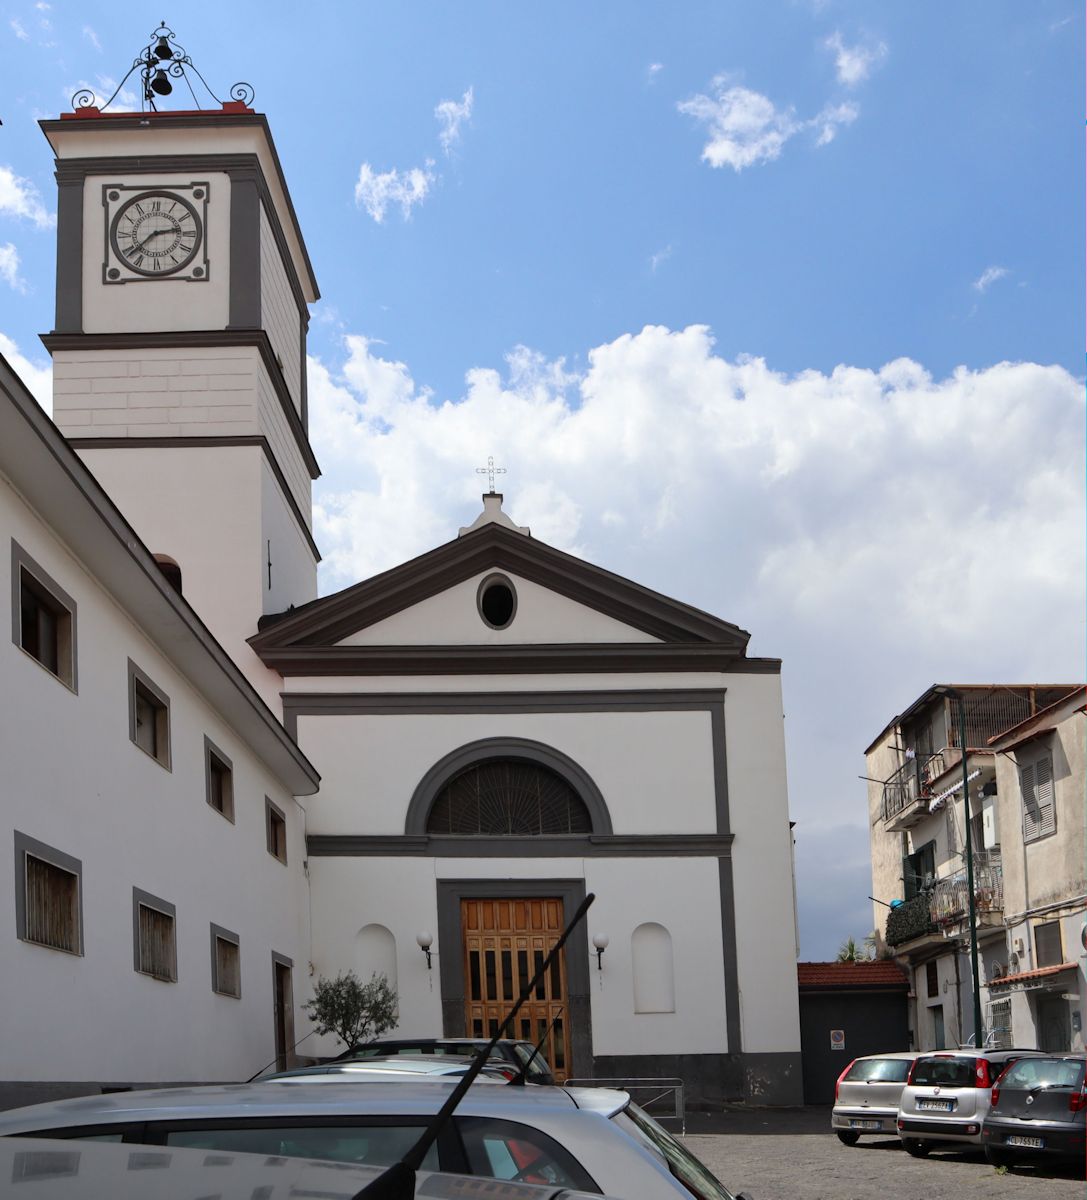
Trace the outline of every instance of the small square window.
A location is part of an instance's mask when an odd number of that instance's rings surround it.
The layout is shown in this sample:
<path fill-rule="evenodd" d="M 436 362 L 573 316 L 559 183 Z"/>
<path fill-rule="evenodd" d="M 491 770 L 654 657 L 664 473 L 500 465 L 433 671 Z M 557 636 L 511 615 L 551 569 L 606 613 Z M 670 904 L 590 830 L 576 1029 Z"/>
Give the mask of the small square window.
<path fill-rule="evenodd" d="M 171 764 L 170 745 L 169 698 L 132 661 L 128 659 L 130 739 L 138 746 L 169 771 Z"/>
<path fill-rule="evenodd" d="M 12 541 L 12 635 L 14 643 L 75 692 L 76 685 L 75 620 L 76 606 L 74 601 L 18 544 Z"/>
<path fill-rule="evenodd" d="M 230 821 L 234 821 L 233 774 L 231 760 L 205 735 L 204 742 L 205 752 L 206 794 L 207 804 Z"/>
<path fill-rule="evenodd" d="M 1061 929 L 1059 920 L 1038 924 L 1034 927 L 1036 968 L 1041 968 L 1060 965 L 1063 960 Z"/>
<path fill-rule="evenodd" d="M 82 864 L 79 860 L 15 831 L 15 854 L 17 889 L 16 898 L 17 936 L 24 941 L 73 954 L 82 954 L 81 889 Z"/>
<path fill-rule="evenodd" d="M 211 962 L 213 991 L 219 994 L 240 998 L 240 940 L 237 934 L 212 923 L 211 927 Z"/>
<path fill-rule="evenodd" d="M 266 827 L 268 852 L 284 864 L 287 862 L 287 826 L 284 812 L 266 796 Z"/>
<path fill-rule="evenodd" d="M 133 892 L 134 964 L 135 971 L 162 981 L 175 982 L 177 978 L 176 953 L 175 905 L 134 887 Z"/>

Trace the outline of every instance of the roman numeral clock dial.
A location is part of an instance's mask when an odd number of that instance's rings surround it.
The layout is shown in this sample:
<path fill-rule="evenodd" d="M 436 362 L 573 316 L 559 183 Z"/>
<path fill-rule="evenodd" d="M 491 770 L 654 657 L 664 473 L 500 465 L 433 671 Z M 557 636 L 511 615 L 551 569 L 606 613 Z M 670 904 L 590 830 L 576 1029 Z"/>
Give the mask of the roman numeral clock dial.
<path fill-rule="evenodd" d="M 205 222 L 209 187 L 205 184 L 143 188 L 115 185 L 104 187 L 104 203 L 107 219 L 107 256 L 104 268 L 104 282 L 123 283 L 169 278 L 197 282 L 206 281 L 209 275 L 205 241 Z"/>

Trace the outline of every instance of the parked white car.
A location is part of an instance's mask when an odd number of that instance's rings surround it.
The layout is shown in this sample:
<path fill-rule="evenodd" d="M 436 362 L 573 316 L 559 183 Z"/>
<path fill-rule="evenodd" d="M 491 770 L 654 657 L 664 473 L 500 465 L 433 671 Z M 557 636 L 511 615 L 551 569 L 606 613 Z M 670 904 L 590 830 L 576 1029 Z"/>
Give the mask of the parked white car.
<path fill-rule="evenodd" d="M 116 1137 L 145 1145 L 324 1159 L 382 1166 L 401 1160 L 457 1083 L 447 1078 L 415 1083 L 264 1083 L 119 1093 L 66 1100 L 0 1113 L 0 1137 L 13 1135 L 93 1139 Z M 725 1187 L 681 1143 L 638 1108 L 624 1092 L 603 1089 L 488 1085 L 473 1085 L 423 1161 L 423 1168 L 649 1200 L 734 1200 Z"/>
<path fill-rule="evenodd" d="M 922 1055 L 915 1061 L 901 1096 L 897 1125 L 904 1148 L 914 1157 L 924 1157 L 940 1142 L 982 1143 L 982 1123 L 990 1110 L 991 1089 L 997 1078 L 1008 1064 L 1021 1058 L 1043 1056 L 1038 1050 L 984 1048 L 934 1052 Z"/>
<path fill-rule="evenodd" d="M 863 1134 L 896 1136 L 900 1100 L 910 1069 L 920 1051 L 906 1051 L 864 1056 L 853 1060 L 840 1075 L 835 1088 L 835 1101 L 832 1111 L 832 1128 L 843 1143 L 850 1146 L 855 1145 Z"/>

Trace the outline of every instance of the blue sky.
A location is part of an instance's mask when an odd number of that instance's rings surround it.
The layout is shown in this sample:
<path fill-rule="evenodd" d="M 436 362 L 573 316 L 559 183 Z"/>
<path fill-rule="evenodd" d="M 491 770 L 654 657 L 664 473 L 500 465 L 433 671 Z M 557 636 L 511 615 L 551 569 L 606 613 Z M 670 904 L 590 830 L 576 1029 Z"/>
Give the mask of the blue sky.
<path fill-rule="evenodd" d="M 506 468 L 507 509 L 538 536 L 752 630 L 751 653 L 783 657 L 792 807 L 797 826 L 803 957 L 820 958 L 871 928 L 862 748 L 934 680 L 1075 680 L 1083 676 L 1082 7 L 1071 0 L 919 2 L 597 3 L 217 5 L 191 0 L 171 16 L 178 38 L 217 91 L 245 78 L 268 114 L 322 291 L 310 334 L 313 438 L 325 475 L 315 489 L 323 590 L 332 590 L 446 540 L 479 509 L 477 467 L 492 453 Z M 161 6 L 21 2 L 0 4 L 0 346 L 45 395 L 49 363 L 36 338 L 53 324 L 53 164 L 35 119 L 58 114 L 78 85 L 111 90 L 162 16 Z"/>

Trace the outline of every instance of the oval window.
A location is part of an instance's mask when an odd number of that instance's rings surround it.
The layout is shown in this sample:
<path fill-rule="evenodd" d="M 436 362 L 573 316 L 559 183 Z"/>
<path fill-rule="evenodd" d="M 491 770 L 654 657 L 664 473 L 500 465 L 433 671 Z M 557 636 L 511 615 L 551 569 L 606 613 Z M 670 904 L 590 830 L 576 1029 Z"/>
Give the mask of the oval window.
<path fill-rule="evenodd" d="M 477 600 L 479 611 L 484 621 L 491 627 L 497 629 L 504 629 L 512 622 L 516 609 L 516 595 L 511 582 L 504 577 L 494 576 L 483 581 L 478 592 Z"/>

